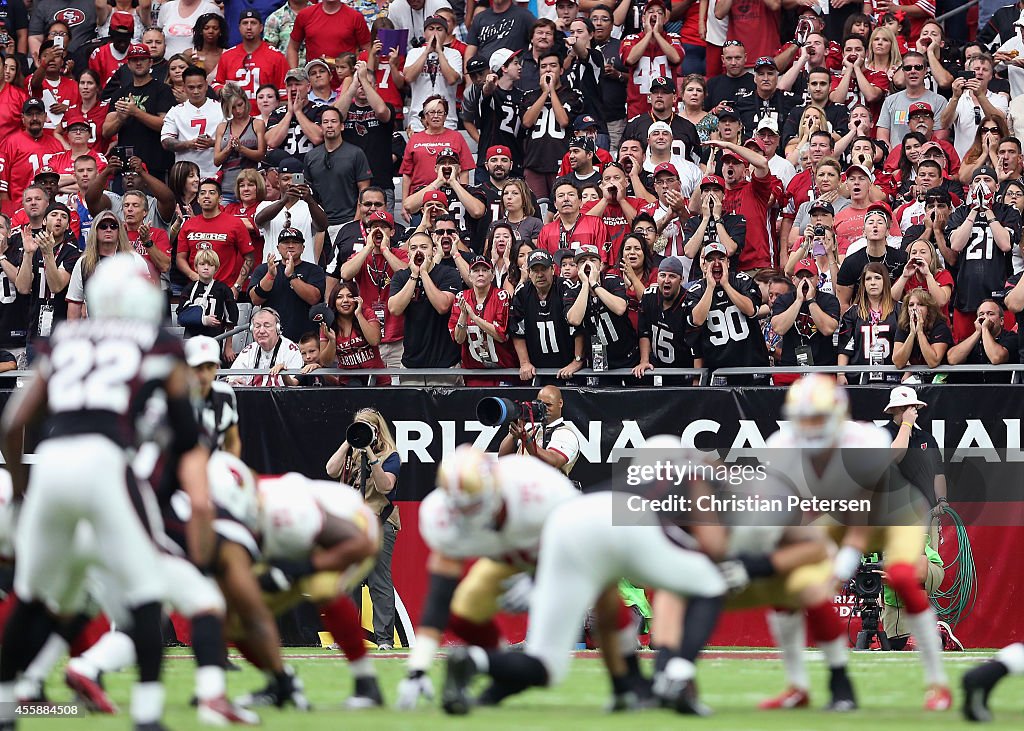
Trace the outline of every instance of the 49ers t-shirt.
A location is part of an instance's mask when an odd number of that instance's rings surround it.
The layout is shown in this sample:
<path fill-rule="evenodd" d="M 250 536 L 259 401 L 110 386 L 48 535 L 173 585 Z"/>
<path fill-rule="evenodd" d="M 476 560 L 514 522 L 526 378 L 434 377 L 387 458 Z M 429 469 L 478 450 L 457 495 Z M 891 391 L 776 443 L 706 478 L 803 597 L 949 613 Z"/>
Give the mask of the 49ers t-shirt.
<path fill-rule="evenodd" d="M 236 283 L 245 256 L 254 252 L 248 231 L 237 217 L 224 213 L 219 213 L 216 217 L 192 216 L 181 227 L 178 239 L 188 246 L 188 264 L 194 269 L 196 256 L 199 250 L 212 249 L 217 253 L 220 259 L 220 266 L 214 278 L 230 287 Z"/>

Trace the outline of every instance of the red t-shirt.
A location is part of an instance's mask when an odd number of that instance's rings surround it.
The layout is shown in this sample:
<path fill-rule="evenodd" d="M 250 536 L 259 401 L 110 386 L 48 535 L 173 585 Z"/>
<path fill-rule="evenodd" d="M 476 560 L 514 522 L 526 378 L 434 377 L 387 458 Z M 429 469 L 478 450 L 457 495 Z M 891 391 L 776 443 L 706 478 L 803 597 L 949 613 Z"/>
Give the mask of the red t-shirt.
<path fill-rule="evenodd" d="M 247 229 L 255 254 L 255 258 L 257 262 L 261 262 L 265 258 L 264 251 L 265 240 L 260 230 L 255 224 L 254 218 L 259 203 L 246 207 L 240 203 L 236 202 L 227 205 L 223 208 L 223 212 L 241 219 L 247 219 L 253 227 L 252 229 Z"/>
<path fill-rule="evenodd" d="M 670 64 L 661 47 L 652 39 L 643 55 L 635 65 L 630 66 L 627 87 L 627 118 L 647 112 L 651 109 L 648 98 L 651 82 L 654 78 L 663 77 L 674 79 L 679 66 Z M 624 62 L 635 45 L 639 43 L 642 37 L 640 34 L 632 34 L 621 41 L 620 54 Z M 685 53 L 678 35 L 673 33 L 662 33 L 682 58 Z"/>
<path fill-rule="evenodd" d="M 22 130 L 22 107 L 28 96 L 25 90 L 7 83 L 0 92 L 0 141 Z"/>
<path fill-rule="evenodd" d="M 864 219 L 868 211 L 867 208 L 857 209 L 852 204 L 835 214 L 833 230 L 836 236 L 837 250 L 840 256 L 845 256 L 850 245 L 855 241 L 864 236 Z M 902 232 L 899 227 L 895 217 L 890 224 L 889 235 L 896 236 L 901 236 Z"/>
<path fill-rule="evenodd" d="M 437 174 L 435 170 L 437 157 L 443 149 L 451 148 L 458 154 L 462 171 L 472 171 L 476 165 L 475 160 L 463 136 L 458 131 L 445 129 L 439 134 L 430 134 L 425 131 L 413 133 L 408 141 L 399 171 L 399 175 L 410 175 L 410 192 L 415 192 L 436 179 Z"/>
<path fill-rule="evenodd" d="M 20 206 L 23 191 L 31 182 L 40 169 L 46 165 L 52 156 L 63 151 L 64 147 L 54 136 L 52 132 L 45 130 L 39 140 L 32 138 L 26 131 L 22 130 L 0 141 L 0 192 L 7 192 L 9 200 L 3 203 L 3 210 L 9 212 Z"/>
<path fill-rule="evenodd" d="M 626 278 L 621 269 L 617 268 L 613 268 L 607 273 L 620 277 L 623 281 L 625 285 L 627 298 L 627 314 L 635 330 L 639 331 L 638 324 L 638 317 L 640 309 L 641 301 L 644 291 L 637 292 L 633 289 L 629 279 Z M 648 286 L 657 284 L 658 278 L 658 269 L 656 265 L 651 271 L 647 283 Z"/>
<path fill-rule="evenodd" d="M 220 211 L 213 219 L 201 215 L 189 217 L 181 227 L 178 240 L 186 242 L 189 266 L 195 269 L 195 259 L 199 250 L 212 249 L 217 253 L 220 259 L 220 266 L 214 278 L 231 288 L 237 281 L 245 255 L 255 254 L 248 231 L 237 217 Z"/>
<path fill-rule="evenodd" d="M 94 49 L 90 55 L 88 62 L 88 67 L 100 76 L 100 88 L 104 87 L 120 67 L 124 64 L 127 51 L 119 56 L 111 43 L 109 42 Z"/>
<path fill-rule="evenodd" d="M 596 246 L 599 251 L 603 251 L 609 238 L 608 230 L 602 220 L 598 217 L 585 215 L 581 212 L 574 225 L 564 229 L 557 215 L 555 220 L 543 226 L 538 236 L 537 247 L 545 250 L 552 254 L 563 248 L 578 251 L 582 245 L 588 244 Z"/>
<path fill-rule="evenodd" d="M 933 139 L 930 142 L 934 142 L 940 146 L 946 154 L 949 161 L 946 177 L 953 178 L 959 176 L 959 169 L 961 165 L 961 159 L 952 144 L 945 140 Z M 892 149 L 883 164 L 884 170 L 892 172 L 898 170 L 902 151 L 902 143 Z"/>
<path fill-rule="evenodd" d="M 251 104 L 251 113 L 256 116 L 259 112 L 256 102 L 256 93 L 261 85 L 270 84 L 282 92 L 285 86 L 284 78 L 289 68 L 286 56 L 263 41 L 251 55 L 240 44 L 224 51 L 218 65 L 214 85 L 218 89 L 228 82 L 236 83 L 246 95 Z"/>
<path fill-rule="evenodd" d="M 404 316 L 393 316 L 387 310 L 387 303 L 390 296 L 390 282 L 394 272 L 383 255 L 370 254 L 355 278 L 365 306 L 384 317 L 382 343 L 390 343 L 402 340 L 404 333 Z M 391 253 L 404 262 L 408 262 L 408 254 L 405 249 L 393 248 Z"/>
<path fill-rule="evenodd" d="M 630 226 L 621 207 L 616 203 L 611 203 L 605 207 L 604 211 L 600 218 L 606 228 L 608 239 L 601 248 L 602 256 L 602 262 L 609 267 L 617 266 L 621 249 L 621 244 L 624 237 L 630 230 Z M 647 204 L 646 200 L 634 197 L 627 197 L 626 199 L 638 213 Z M 580 211 L 585 214 L 596 205 L 597 201 L 584 203 Z"/>
<path fill-rule="evenodd" d="M 138 231 L 126 230 L 127 236 L 135 251 L 146 261 L 153 281 L 159 281 L 161 273 L 149 256 L 151 250 L 144 246 L 139 239 Z M 150 237 L 153 243 L 153 247 L 167 255 L 173 260 L 172 247 L 166 232 L 153 226 L 150 230 Z"/>
<path fill-rule="evenodd" d="M 506 290 L 492 286 L 482 308 L 477 314 L 486 321 L 493 324 L 500 335 L 507 336 L 504 344 L 498 341 L 467 319 L 467 341 L 461 345 L 461 367 L 469 369 L 479 369 L 496 368 L 506 369 L 518 367 L 518 359 L 515 353 L 511 338 L 507 337 L 511 299 Z M 461 315 L 461 307 L 457 296 L 449 317 L 448 330 L 454 335 L 456 325 Z M 462 293 L 468 303 L 476 303 L 476 296 L 474 290 L 470 288 Z"/>
<path fill-rule="evenodd" d="M 310 60 L 324 57 L 335 58 L 346 52 L 357 53 L 360 49 L 370 46 L 370 33 L 365 19 L 361 13 L 343 4 L 336 13 L 329 14 L 324 11 L 322 4 L 315 4 L 303 9 L 297 14 L 290 38 L 300 45 L 305 41 L 306 51 L 306 58 Z"/>
<path fill-rule="evenodd" d="M 700 30 L 700 3 L 696 2 L 691 4 L 687 10 L 680 29 L 679 34 L 681 42 L 689 45 L 702 46 L 706 46 L 706 41 L 701 37 Z M 713 5 L 710 10 L 713 12 Z"/>
<path fill-rule="evenodd" d="M 771 232 L 774 222 L 769 220 L 768 209 L 775 186 L 775 177 L 770 174 L 763 178 L 755 177 L 726 192 L 723 207 L 724 212 L 743 216 L 746 221 L 745 243 L 739 254 L 738 270 L 745 271 L 773 266 L 775 258 L 772 245 Z"/>
<path fill-rule="evenodd" d="M 59 174 L 64 175 L 74 175 L 74 163 L 78 156 L 73 154 L 71 150 L 66 150 L 51 157 L 48 162 L 50 167 Z M 97 172 L 101 172 L 107 165 L 107 161 L 105 156 L 90 149 L 86 154 L 97 162 Z"/>
<path fill-rule="evenodd" d="M 728 16 L 728 27 L 727 40 L 739 40 L 744 43 L 747 54 L 747 66 L 751 67 L 759 57 L 770 57 L 780 45 L 779 26 L 780 14 L 779 10 L 771 10 L 760 0 L 749 0 L 745 2 L 741 1 L 733 3 Z"/>
<path fill-rule="evenodd" d="M 369 345 L 359 328 L 358 323 L 354 322 L 351 332 L 347 337 L 343 336 L 339 330 L 335 327 L 337 365 L 338 369 L 366 369 L 385 368 L 386 366 L 380 356 L 378 347 Z M 371 306 L 364 305 L 363 314 L 371 327 L 375 325 L 380 329 L 380 324 Z M 391 376 L 378 376 L 376 382 L 377 386 L 391 385 Z M 342 383 L 348 383 L 347 379 L 342 378 Z"/>

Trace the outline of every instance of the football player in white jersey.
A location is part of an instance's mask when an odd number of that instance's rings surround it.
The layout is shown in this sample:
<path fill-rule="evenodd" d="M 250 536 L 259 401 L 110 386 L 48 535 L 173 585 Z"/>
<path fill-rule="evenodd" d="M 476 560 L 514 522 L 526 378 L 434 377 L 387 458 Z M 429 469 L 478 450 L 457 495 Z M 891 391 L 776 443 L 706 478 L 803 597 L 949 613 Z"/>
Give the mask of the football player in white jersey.
<path fill-rule="evenodd" d="M 441 705 L 448 714 L 467 714 L 471 705 L 466 688 L 477 673 L 490 674 L 499 695 L 510 695 L 530 687 L 555 685 L 564 680 L 575 643 L 589 607 L 614 588 L 621 577 L 636 584 L 673 592 L 690 598 L 681 650 L 670 662 L 675 667 L 692 663 L 714 628 L 727 586 L 711 557 L 722 558 L 726 547 L 726 529 L 719 525 L 701 524 L 684 527 L 676 522 L 677 515 L 665 512 L 633 514 L 628 506 L 632 495 L 622 491 L 605 491 L 586 494 L 556 507 L 544 525 L 534 587 L 530 602 L 529 628 L 524 652 L 489 652 L 480 647 L 458 648 L 450 654 Z M 449 492 L 463 492 L 461 486 L 479 484 L 480 466 L 458 451 L 439 468 L 439 484 L 450 484 Z M 699 712 L 691 671 L 672 700 L 680 712 Z M 487 500 L 487 484 L 473 488 L 478 506 Z M 699 480 L 691 484 L 695 491 L 708 492 L 710 486 Z"/>
<path fill-rule="evenodd" d="M 470 644 L 496 649 L 501 638 L 493 617 L 504 607 L 503 600 L 506 589 L 521 594 L 529 590 L 529 577 L 536 565 L 540 536 L 545 521 L 557 506 L 579 497 L 579 493 L 563 473 L 537 458 L 524 455 L 510 455 L 498 458 L 464 444 L 443 461 L 438 473 L 437 488 L 426 497 L 419 510 L 420 532 L 431 551 L 426 564 L 431 577 L 427 597 L 408 664 L 408 676 L 399 685 L 397 707 L 411 710 L 419 697 L 432 697 L 433 690 L 427 673 L 446 627 Z M 478 558 L 463 579 L 465 562 Z"/>
<path fill-rule="evenodd" d="M 928 511 L 927 502 L 921 495 L 910 495 L 900 507 L 886 491 L 873 490 L 884 482 L 894 459 L 889 433 L 871 424 L 853 422 L 848 419 L 848 399 L 845 391 L 826 375 L 812 374 L 797 380 L 787 392 L 784 413 L 787 423 L 765 443 L 771 454 L 773 472 L 787 476 L 791 487 L 802 496 L 829 499 L 869 496 L 874 524 L 868 524 L 865 514 L 849 514 L 828 532 L 840 547 L 833 564 L 834 577 L 844 584 L 856 574 L 863 553 L 883 551 L 886 580 L 907 609 L 910 626 L 916 638 L 926 683 L 925 710 L 948 710 L 952 701 L 941 659 L 941 642 L 934 615 L 919 574 L 920 558 L 924 549 Z M 802 647 L 803 621 L 775 624 L 779 648 Z M 895 515 L 905 516 L 904 525 L 891 525 Z"/>
<path fill-rule="evenodd" d="M 247 468 L 247 476 L 241 489 L 255 489 L 258 494 L 259 509 L 256 523 L 250 526 L 260 538 L 260 548 L 268 569 L 260 578 L 266 601 L 273 614 L 279 614 L 306 600 L 318 605 L 324 625 L 346 656 L 355 679 L 355 694 L 346 701 L 347 708 L 362 708 L 383 705 L 374 667 L 367 656 L 357 610 L 349 595 L 372 569 L 380 546 L 380 526 L 378 517 L 365 503 L 357 491 L 343 484 L 309 479 L 295 472 L 276 477 L 256 476 Z M 272 683 L 263 690 L 238 700 L 242 705 L 255 706 L 277 703 L 276 691 Z"/>

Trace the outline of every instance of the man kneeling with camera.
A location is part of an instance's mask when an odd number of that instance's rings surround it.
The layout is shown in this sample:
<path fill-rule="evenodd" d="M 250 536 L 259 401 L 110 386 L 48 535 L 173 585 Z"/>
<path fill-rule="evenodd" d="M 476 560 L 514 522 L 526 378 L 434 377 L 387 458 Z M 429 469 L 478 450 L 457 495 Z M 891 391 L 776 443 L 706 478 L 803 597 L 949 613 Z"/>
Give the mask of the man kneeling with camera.
<path fill-rule="evenodd" d="M 509 402 L 515 408 L 507 409 L 508 419 L 503 418 L 491 424 L 508 423 L 509 431 L 499 446 L 498 455 L 528 454 L 538 458 L 568 475 L 571 471 L 578 457 L 580 449 L 578 436 L 570 424 L 562 418 L 563 401 L 560 389 L 549 385 L 540 390 L 534 402 Z"/>

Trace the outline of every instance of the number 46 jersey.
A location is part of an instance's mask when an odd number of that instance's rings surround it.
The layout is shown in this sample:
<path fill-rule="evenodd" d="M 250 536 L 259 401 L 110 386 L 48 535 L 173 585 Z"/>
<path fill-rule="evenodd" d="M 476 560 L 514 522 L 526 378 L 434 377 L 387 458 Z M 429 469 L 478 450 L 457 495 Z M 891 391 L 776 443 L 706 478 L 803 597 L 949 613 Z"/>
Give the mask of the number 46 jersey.
<path fill-rule="evenodd" d="M 39 343 L 40 360 L 39 371 L 47 380 L 48 419 L 45 429 L 46 438 L 85 434 L 100 434 L 128 449 L 156 436 L 146 432 L 145 424 L 159 425 L 164 414 L 153 413 L 151 419 L 141 412 L 157 403 L 148 398 L 163 385 L 173 370 L 185 362 L 182 341 L 154 325 L 142 322 L 112 319 L 92 320 L 63 321 L 54 330 L 50 339 Z"/>
<path fill-rule="evenodd" d="M 696 357 L 702 357 L 704 367 L 709 369 L 732 367 L 767 367 L 769 363 L 767 349 L 758 318 L 746 316 L 730 299 L 720 285 L 716 287 L 706 321 L 700 327 L 694 324 L 692 310 L 704 295 L 707 285 L 706 280 L 702 279 L 690 285 L 685 295 L 684 306 L 687 312 L 688 324 L 692 329 L 688 336 Z M 755 281 L 742 272 L 729 272 L 729 282 L 732 288 L 751 300 L 756 310 L 761 304 L 760 288 Z"/>

